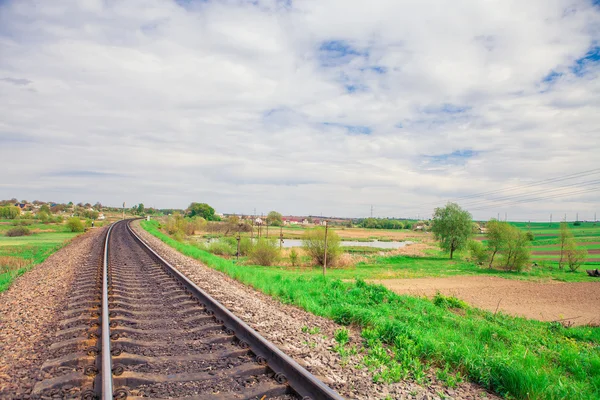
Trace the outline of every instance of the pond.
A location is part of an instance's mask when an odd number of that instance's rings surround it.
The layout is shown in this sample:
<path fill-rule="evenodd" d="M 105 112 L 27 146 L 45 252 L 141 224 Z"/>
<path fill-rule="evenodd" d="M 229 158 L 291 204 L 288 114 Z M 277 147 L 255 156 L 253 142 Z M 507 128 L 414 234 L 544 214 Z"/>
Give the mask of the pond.
<path fill-rule="evenodd" d="M 414 243 L 409 241 L 399 242 L 395 242 L 379 241 L 376 240 L 367 242 L 363 241 L 341 241 L 341 247 L 368 247 L 388 249 L 396 249 L 404 247 Z M 283 244 L 284 248 L 298 247 L 302 247 L 302 239 L 284 239 Z M 208 239 L 207 242 L 212 242 L 217 241 L 220 239 Z"/>

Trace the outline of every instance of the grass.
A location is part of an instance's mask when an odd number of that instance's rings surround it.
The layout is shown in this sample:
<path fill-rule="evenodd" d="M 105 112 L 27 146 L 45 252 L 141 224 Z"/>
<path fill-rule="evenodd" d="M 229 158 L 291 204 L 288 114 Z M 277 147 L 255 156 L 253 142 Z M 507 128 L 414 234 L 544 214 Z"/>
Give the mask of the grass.
<path fill-rule="evenodd" d="M 161 240 L 184 254 L 202 261 L 209 266 L 284 302 L 298 306 L 316 315 L 327 317 L 343 325 L 353 325 L 362 329 L 364 360 L 357 368 L 365 368 L 372 372 L 376 381 L 391 382 L 409 378 L 426 383 L 428 368 L 436 369 L 437 375 L 451 386 L 464 378 L 479 384 L 507 397 L 523 399 L 589 399 L 600 398 L 600 329 L 588 327 L 566 328 L 560 325 L 497 314 L 469 307 L 456 299 L 439 297 L 435 301 L 396 294 L 380 285 L 367 284 L 362 280 L 348 282 L 338 279 L 340 272 L 332 269 L 327 277 L 319 276 L 312 271 L 302 272 L 295 270 L 238 265 L 190 245 L 176 241 L 159 231 L 157 222 L 142 221 L 142 227 Z M 431 268 L 442 261 L 436 258 L 410 259 L 397 258 L 398 263 L 410 263 L 409 269 Z M 345 333 L 341 332 L 336 335 L 337 352 L 356 351 L 345 347 Z M 368 268 L 364 266 L 352 271 L 352 276 L 362 269 L 364 273 Z M 456 268 L 466 268 L 459 263 Z"/>
<path fill-rule="evenodd" d="M 66 232 L 66 227 L 61 224 L 42 224 L 32 223 L 25 226 L 33 232 L 46 231 L 41 233 L 35 233 L 29 236 L 15 237 L 6 237 L 4 233 L 14 226 L 15 221 L 9 220 L 0 220 L 0 261 L 7 265 L 0 265 L 0 292 L 6 290 L 14 280 L 34 266 L 42 262 L 53 253 L 62 247 L 77 234 Z"/>

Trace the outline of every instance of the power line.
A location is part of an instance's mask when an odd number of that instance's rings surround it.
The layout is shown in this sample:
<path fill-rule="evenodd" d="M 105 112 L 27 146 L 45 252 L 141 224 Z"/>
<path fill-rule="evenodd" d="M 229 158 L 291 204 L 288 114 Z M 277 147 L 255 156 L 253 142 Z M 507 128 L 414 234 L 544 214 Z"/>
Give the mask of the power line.
<path fill-rule="evenodd" d="M 583 187 L 600 183 L 600 179 L 595 180 L 573 183 L 553 188 L 546 188 L 527 193 L 511 195 L 507 196 L 494 198 L 490 199 L 479 199 L 468 201 L 465 203 L 461 203 L 461 205 L 466 207 L 479 205 L 479 203 L 494 202 L 512 200 L 539 194 L 544 194 L 563 190 L 571 187 L 578 186 Z"/>
<path fill-rule="evenodd" d="M 600 168 L 599 168 L 589 170 L 557 177 L 549 178 L 539 181 L 523 185 L 518 185 L 506 188 L 492 190 L 458 197 L 451 199 L 454 201 L 464 200 L 469 199 L 487 196 L 488 195 L 509 192 L 520 189 L 528 188 L 529 187 L 545 185 L 546 184 L 558 182 L 570 179 L 582 178 L 583 177 L 600 173 Z M 422 206 L 433 204 L 438 204 L 437 200 L 436 202 L 426 203 L 422 204 Z"/>
<path fill-rule="evenodd" d="M 600 190 L 600 186 L 596 186 L 585 189 L 559 194 L 561 193 L 550 196 L 543 196 L 535 198 L 518 200 L 511 202 L 507 204 L 498 204 L 482 206 L 474 208 L 469 209 L 473 211 L 477 210 L 481 210 L 498 207 L 506 207 L 526 203 L 551 199 L 558 198 L 566 197 L 578 194 L 588 193 L 596 190 Z"/>

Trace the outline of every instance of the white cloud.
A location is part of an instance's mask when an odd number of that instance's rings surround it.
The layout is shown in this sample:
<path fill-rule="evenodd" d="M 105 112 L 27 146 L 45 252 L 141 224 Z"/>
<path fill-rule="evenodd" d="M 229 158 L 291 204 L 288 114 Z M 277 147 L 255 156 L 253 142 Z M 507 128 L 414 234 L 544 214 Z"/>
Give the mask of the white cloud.
<path fill-rule="evenodd" d="M 579 72 L 572 68 L 600 39 L 600 11 L 588 1 L 401 1 L 385 0 L 365 2 L 335 0 L 279 1 L 186 1 L 140 0 L 124 1 L 7 1 L 0 8 L 0 158 L 4 170 L 0 197 L 86 201 L 113 204 L 142 202 L 160 207 L 185 207 L 190 201 L 207 201 L 221 211 L 249 212 L 276 209 L 285 213 L 366 216 L 372 203 L 380 216 L 430 215 L 433 206 L 457 196 L 511 186 L 598 167 L 600 105 L 599 62 L 590 62 Z M 595 193 L 475 211 L 475 217 L 486 218 L 499 212 L 523 219 L 544 219 L 549 212 L 592 214 L 599 198 Z M 543 81 L 554 71 L 556 78 Z"/>

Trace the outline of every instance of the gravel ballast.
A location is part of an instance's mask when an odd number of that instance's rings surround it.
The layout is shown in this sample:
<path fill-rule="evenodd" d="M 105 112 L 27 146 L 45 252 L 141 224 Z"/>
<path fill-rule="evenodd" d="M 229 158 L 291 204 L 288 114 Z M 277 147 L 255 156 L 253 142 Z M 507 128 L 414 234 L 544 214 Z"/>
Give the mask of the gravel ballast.
<path fill-rule="evenodd" d="M 356 368 L 361 362 L 362 358 L 360 354 L 343 359 L 331 349 L 335 346 L 334 333 L 341 326 L 327 319 L 316 316 L 296 307 L 283 304 L 277 300 L 239 282 L 220 272 L 207 267 L 199 261 L 183 255 L 142 229 L 138 220 L 132 224 L 136 233 L 146 241 L 152 248 L 195 283 L 266 338 L 272 342 L 312 373 L 345 397 L 360 399 L 392 398 L 397 399 L 439 399 L 444 398 L 461 399 L 498 398 L 478 386 L 464 382 L 454 389 L 449 388 L 438 382 L 434 375 L 430 376 L 430 383 L 424 386 L 408 381 L 391 384 L 382 384 L 374 383 L 372 374 L 365 369 Z M 362 341 L 357 330 L 351 330 L 351 340 L 350 345 L 354 344 L 360 347 Z M 313 328 L 319 327 L 318 335 L 303 331 L 303 327 Z"/>
<path fill-rule="evenodd" d="M 51 256 L 45 261 L 14 281 L 11 287 L 0 295 L 0 399 L 14 399 L 29 398 L 32 388 L 40 376 L 40 366 L 47 358 L 49 345 L 56 340 L 55 335 L 64 310 L 67 304 L 67 297 L 78 267 L 91 257 L 101 256 L 103 229 L 95 229 L 85 234 L 74 238 L 72 242 Z"/>

